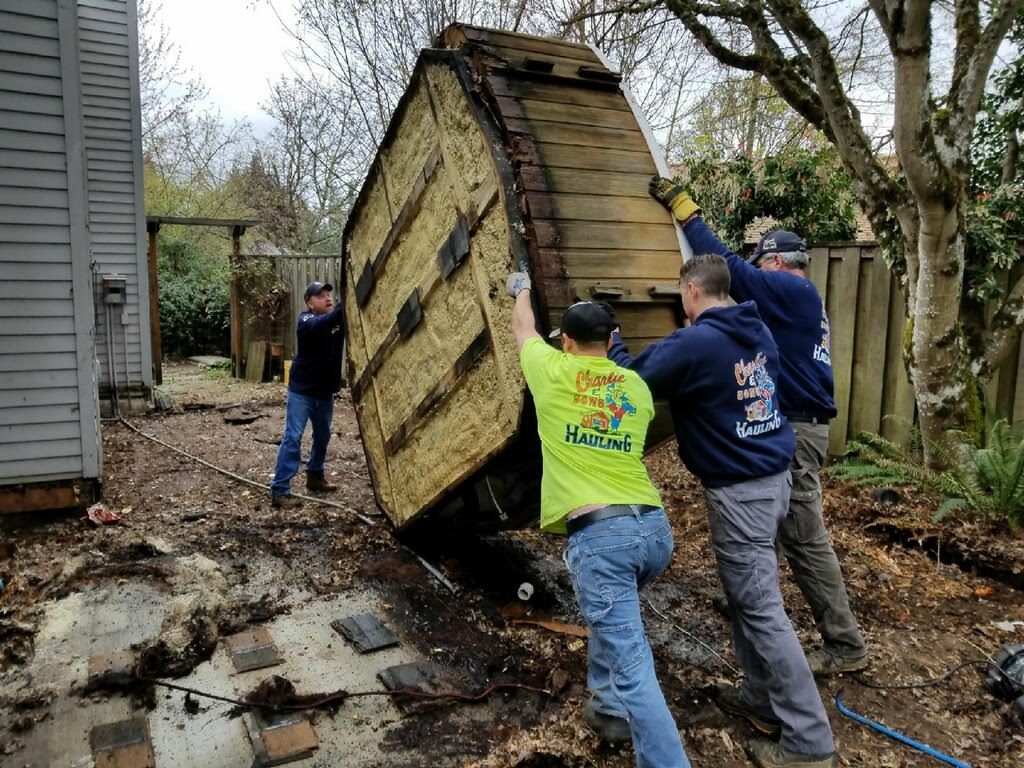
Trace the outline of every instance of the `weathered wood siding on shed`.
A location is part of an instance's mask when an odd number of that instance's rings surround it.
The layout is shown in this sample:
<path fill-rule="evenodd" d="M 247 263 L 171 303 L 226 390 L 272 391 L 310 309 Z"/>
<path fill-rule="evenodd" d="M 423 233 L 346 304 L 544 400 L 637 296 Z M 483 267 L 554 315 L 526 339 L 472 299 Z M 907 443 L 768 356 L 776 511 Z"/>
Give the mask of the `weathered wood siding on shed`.
<path fill-rule="evenodd" d="M 0 1 L 0 299 L 0 484 L 100 476 L 99 437 L 92 358 L 92 303 L 89 284 L 81 117 L 73 2 Z"/>
<path fill-rule="evenodd" d="M 77 0 L 88 205 L 92 254 L 95 264 L 96 348 L 101 367 L 101 390 L 108 393 L 112 380 L 107 350 L 107 327 L 100 274 L 115 273 L 126 276 L 126 323 L 121 323 L 122 307 L 115 307 L 112 320 L 115 375 L 122 392 L 130 382 L 133 396 L 149 392 L 153 384 L 149 330 L 149 296 L 145 253 L 146 241 L 142 195 L 142 167 L 136 11 L 134 0 Z M 128 405 L 122 394 L 122 407 Z"/>

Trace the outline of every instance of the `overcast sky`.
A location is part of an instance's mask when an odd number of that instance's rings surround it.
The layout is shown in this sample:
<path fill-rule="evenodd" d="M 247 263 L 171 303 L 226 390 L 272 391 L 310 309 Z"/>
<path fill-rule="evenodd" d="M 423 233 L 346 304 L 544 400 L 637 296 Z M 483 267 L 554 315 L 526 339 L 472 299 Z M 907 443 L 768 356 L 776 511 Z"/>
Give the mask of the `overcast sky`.
<path fill-rule="evenodd" d="M 284 54 L 292 42 L 267 2 L 248 0 L 163 0 L 158 17 L 167 29 L 168 35 L 180 52 L 182 65 L 201 77 L 209 92 L 209 103 L 219 107 L 225 120 L 248 119 L 258 136 L 264 134 L 271 122 L 260 106 L 269 98 L 269 84 L 290 71 Z M 289 0 L 275 0 L 276 9 L 290 22 L 291 8 Z"/>

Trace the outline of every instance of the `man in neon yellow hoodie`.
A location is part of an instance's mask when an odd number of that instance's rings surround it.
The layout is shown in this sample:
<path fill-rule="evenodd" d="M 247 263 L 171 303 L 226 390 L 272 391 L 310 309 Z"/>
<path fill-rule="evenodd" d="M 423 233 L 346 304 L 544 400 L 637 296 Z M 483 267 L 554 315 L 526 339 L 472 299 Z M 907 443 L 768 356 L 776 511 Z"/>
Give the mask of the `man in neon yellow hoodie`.
<path fill-rule="evenodd" d="M 615 319 L 593 302 L 580 302 L 565 310 L 560 330 L 564 352 L 549 346 L 536 331 L 529 276 L 518 272 L 508 278 L 508 293 L 516 300 L 511 320 L 526 381 L 534 400 L 542 449 L 541 530 L 569 536 L 564 556 L 580 609 L 590 630 L 588 646 L 588 687 L 592 696 L 583 713 L 588 724 L 607 740 L 632 739 L 638 768 L 689 768 L 690 764 L 655 674 L 653 658 L 643 627 L 637 591 L 667 568 L 673 548 L 672 534 L 658 492 L 651 483 L 642 460 L 648 426 L 655 413 L 650 391 L 637 374 L 618 366 L 607 358 Z"/>

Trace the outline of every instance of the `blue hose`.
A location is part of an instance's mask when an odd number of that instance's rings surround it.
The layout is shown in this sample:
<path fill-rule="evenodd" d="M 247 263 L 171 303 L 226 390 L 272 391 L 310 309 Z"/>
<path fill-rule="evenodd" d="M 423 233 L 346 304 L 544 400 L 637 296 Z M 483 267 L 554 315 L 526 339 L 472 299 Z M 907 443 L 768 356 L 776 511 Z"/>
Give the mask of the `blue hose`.
<path fill-rule="evenodd" d="M 971 768 L 970 765 L 940 752 L 927 745 L 912 739 L 875 721 L 869 719 L 851 710 L 844 705 L 841 698 L 842 689 L 835 695 L 835 702 L 840 713 L 891 738 L 926 754 L 940 761 L 958 768 Z"/>

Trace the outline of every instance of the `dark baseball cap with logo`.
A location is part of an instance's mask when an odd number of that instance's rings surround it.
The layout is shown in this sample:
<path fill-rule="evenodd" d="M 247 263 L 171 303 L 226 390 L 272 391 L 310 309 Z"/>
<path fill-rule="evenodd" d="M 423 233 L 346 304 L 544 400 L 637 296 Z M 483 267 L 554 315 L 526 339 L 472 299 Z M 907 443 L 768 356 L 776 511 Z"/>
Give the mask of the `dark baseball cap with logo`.
<path fill-rule="evenodd" d="M 308 302 L 311 297 L 318 294 L 323 291 L 333 291 L 333 287 L 331 284 L 314 281 L 309 284 L 306 289 L 304 295 L 304 301 Z"/>
<path fill-rule="evenodd" d="M 807 251 L 806 241 L 793 232 L 785 230 L 773 230 L 765 234 L 760 240 L 748 260 L 750 264 L 755 264 L 764 256 L 780 253 L 803 252 Z"/>
<path fill-rule="evenodd" d="M 581 301 L 569 307 L 563 314 L 560 327 L 553 330 L 549 336 L 553 338 L 559 338 L 564 334 L 581 343 L 607 342 L 615 326 L 614 320 L 608 312 L 596 303 L 588 301 Z"/>

